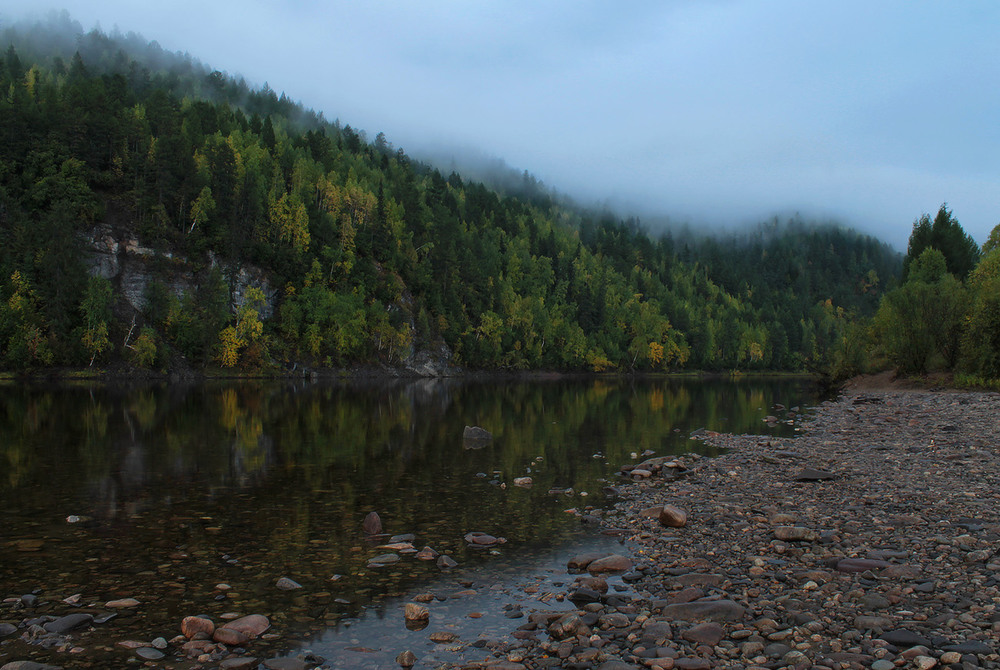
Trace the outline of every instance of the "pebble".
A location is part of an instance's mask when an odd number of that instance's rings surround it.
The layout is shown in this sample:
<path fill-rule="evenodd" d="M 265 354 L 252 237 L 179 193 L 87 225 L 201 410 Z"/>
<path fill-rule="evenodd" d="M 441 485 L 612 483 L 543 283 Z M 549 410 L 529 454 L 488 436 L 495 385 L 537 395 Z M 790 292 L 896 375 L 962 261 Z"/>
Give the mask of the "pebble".
<path fill-rule="evenodd" d="M 628 581 L 615 575 L 614 590 L 602 590 L 582 580 L 567 583 L 561 597 L 578 609 L 547 612 L 525 607 L 528 624 L 486 648 L 494 658 L 461 667 L 498 668 L 513 662 L 532 668 L 815 668 L 819 670 L 891 670 L 904 667 L 1000 668 L 995 640 L 1000 632 L 1000 562 L 994 553 L 1000 537 L 1000 393 L 857 390 L 798 416 L 800 430 L 793 439 L 699 431 L 692 437 L 723 451 L 722 456 L 702 459 L 684 456 L 688 469 L 668 468 L 654 459 L 621 469 L 626 476 L 601 520 L 622 537 L 629 550 L 618 554 L 579 554 L 566 564 L 570 573 L 630 574 Z M 684 534 L 664 529 L 660 513 L 669 505 L 685 511 Z"/>
<path fill-rule="evenodd" d="M 106 602 L 104 606 L 111 609 L 122 608 L 132 608 L 137 607 L 142 603 L 134 598 L 126 598 L 122 599 L 119 599 Z"/>
<path fill-rule="evenodd" d="M 283 590 L 294 590 L 303 588 L 302 585 L 287 577 L 280 577 L 275 584 L 276 588 Z"/>

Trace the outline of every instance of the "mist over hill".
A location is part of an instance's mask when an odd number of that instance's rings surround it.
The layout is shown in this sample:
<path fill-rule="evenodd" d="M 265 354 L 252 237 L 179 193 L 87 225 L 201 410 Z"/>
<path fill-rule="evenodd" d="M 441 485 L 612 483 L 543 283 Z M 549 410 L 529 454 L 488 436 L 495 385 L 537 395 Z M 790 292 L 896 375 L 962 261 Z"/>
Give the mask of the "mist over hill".
<path fill-rule="evenodd" d="M 450 366 L 489 370 L 820 369 L 831 364 L 851 320 L 873 314 L 882 292 L 897 282 L 902 258 L 884 243 L 846 228 L 798 220 L 771 220 L 733 234 L 709 236 L 674 227 L 651 232 L 639 220 L 576 204 L 527 173 L 495 160 L 453 171 L 413 159 L 381 132 L 374 137 L 342 120 L 332 121 L 266 86 L 256 88 L 183 54 L 168 52 L 134 34 L 83 32 L 63 13 L 41 23 L 1 24 L 4 53 L 0 84 L 9 93 L 0 106 L 2 214 L 0 356 L 10 370 L 61 365 L 124 365 L 155 370 L 226 368 L 259 371 L 317 369 L 363 365 L 439 373 Z"/>

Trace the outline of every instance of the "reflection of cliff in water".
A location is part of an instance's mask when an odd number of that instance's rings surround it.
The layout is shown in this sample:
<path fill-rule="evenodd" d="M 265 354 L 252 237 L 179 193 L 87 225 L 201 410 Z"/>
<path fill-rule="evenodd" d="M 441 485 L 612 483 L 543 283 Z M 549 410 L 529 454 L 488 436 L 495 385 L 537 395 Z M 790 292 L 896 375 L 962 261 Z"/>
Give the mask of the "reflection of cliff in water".
<path fill-rule="evenodd" d="M 0 387 L 6 413 L 0 416 L 0 456 L 8 466 L 0 490 L 38 490 L 53 480 L 56 469 L 71 473 L 76 487 L 83 484 L 97 517 L 114 518 L 158 502 L 170 504 L 194 495 L 223 496 L 232 490 L 248 490 L 269 484 L 276 477 L 301 490 L 337 490 L 353 497 L 411 486 L 420 478 L 435 478 L 443 462 L 467 460 L 500 479 L 523 475 L 528 463 L 540 459 L 555 485 L 567 487 L 592 468 L 573 453 L 579 449 L 617 459 L 634 451 L 675 449 L 676 438 L 702 426 L 735 432 L 761 431 L 760 417 L 773 403 L 802 404 L 803 385 L 786 381 L 702 382 L 694 380 L 548 380 L 528 383 L 445 379 L 396 380 L 353 383 L 251 382 L 121 388 L 76 385 L 35 389 Z M 480 456 L 462 455 L 462 432 L 465 425 L 481 425 L 496 437 L 480 450 Z M 683 448 L 702 448 L 698 442 Z"/>
<path fill-rule="evenodd" d="M 90 468 L 87 483 L 95 517 L 108 520 L 126 518 L 148 510 L 155 505 L 172 503 L 197 491 L 211 494 L 218 490 L 249 488 L 260 484 L 277 460 L 274 439 L 263 433 L 260 422 L 246 416 L 224 390 L 218 404 L 230 407 L 230 413 L 221 412 L 219 416 L 230 435 L 219 434 L 217 443 L 204 443 L 196 426 L 192 425 L 190 434 L 176 435 L 176 423 L 184 423 L 186 393 L 175 388 L 156 388 L 143 390 L 139 396 L 122 396 L 112 392 L 106 400 L 118 410 L 108 412 L 100 429 L 82 445 L 92 464 L 103 463 L 99 471 Z M 208 430 L 201 434 L 211 436 L 214 431 Z"/>

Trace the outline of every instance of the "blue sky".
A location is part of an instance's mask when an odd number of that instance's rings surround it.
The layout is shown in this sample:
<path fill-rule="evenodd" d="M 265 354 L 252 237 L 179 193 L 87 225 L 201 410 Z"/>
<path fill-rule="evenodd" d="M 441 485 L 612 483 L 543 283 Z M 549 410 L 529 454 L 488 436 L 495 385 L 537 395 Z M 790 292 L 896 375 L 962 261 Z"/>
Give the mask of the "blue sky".
<path fill-rule="evenodd" d="M 7 0 L 8 16 L 64 8 L 87 29 L 135 31 L 173 51 L 186 51 L 211 66 L 271 87 L 373 136 L 380 131 L 409 152 L 448 146 L 495 156 L 584 201 L 606 201 L 648 217 L 658 214 L 692 224 L 738 225 L 796 211 L 808 218 L 833 219 L 872 232 L 903 249 L 914 219 L 944 203 L 981 244 L 1000 216 L 1000 3 L 844 0 L 833 4 L 789 0 L 671 0 L 612 3 L 587 0 L 521 1 L 222 1 L 139 3 L 123 0 Z"/>

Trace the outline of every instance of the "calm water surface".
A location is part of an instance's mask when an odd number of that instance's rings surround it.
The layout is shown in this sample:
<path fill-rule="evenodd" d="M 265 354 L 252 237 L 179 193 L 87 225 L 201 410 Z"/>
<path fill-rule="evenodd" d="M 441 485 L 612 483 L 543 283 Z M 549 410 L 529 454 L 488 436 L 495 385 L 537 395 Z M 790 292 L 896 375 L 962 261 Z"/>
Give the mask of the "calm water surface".
<path fill-rule="evenodd" d="M 85 650 L 71 659 L 8 640 L 0 644 L 0 663 L 30 655 L 95 667 L 129 655 L 114 642 L 176 636 L 183 616 L 267 613 L 281 639 L 254 642 L 249 651 L 264 657 L 311 649 L 341 667 L 390 667 L 399 650 L 413 649 L 424 668 L 441 661 L 485 656 L 485 651 L 429 642 L 430 632 L 454 632 L 463 643 L 508 632 L 522 622 L 506 618 L 504 607 L 567 608 L 552 597 L 568 579 L 564 567 L 572 553 L 615 544 L 565 510 L 607 505 L 602 489 L 617 482 L 617 468 L 648 449 L 658 455 L 709 451 L 689 434 L 699 428 L 740 433 L 792 434 L 790 425 L 767 428 L 762 420 L 774 404 L 808 407 L 818 402 L 817 389 L 804 380 L 656 380 L 545 381 L 526 383 L 431 381 L 359 384 L 237 383 L 119 389 L 100 386 L 0 387 L 0 596 L 9 598 L 35 592 L 42 604 L 32 610 L 0 608 L 0 622 L 18 624 L 29 615 L 69 613 L 62 599 L 80 593 L 81 611 L 100 612 L 108 600 L 131 596 L 143 604 L 76 638 Z M 387 552 L 363 534 L 362 520 L 376 510 L 388 534 L 414 533 L 416 547 L 430 546 L 460 563 L 450 572 L 404 554 L 394 566 L 370 568 L 369 559 Z M 417 594 L 433 594 L 431 626 L 418 632 L 404 627 L 402 605 Z M 472 530 L 504 537 L 507 542 L 491 549 L 468 548 L 462 536 Z M 493 432 L 494 442 L 474 449 L 462 443 L 465 425 L 479 425 Z M 284 575 L 304 588 L 281 592 L 274 584 Z M 514 477 L 532 476 L 532 488 L 512 486 Z"/>

